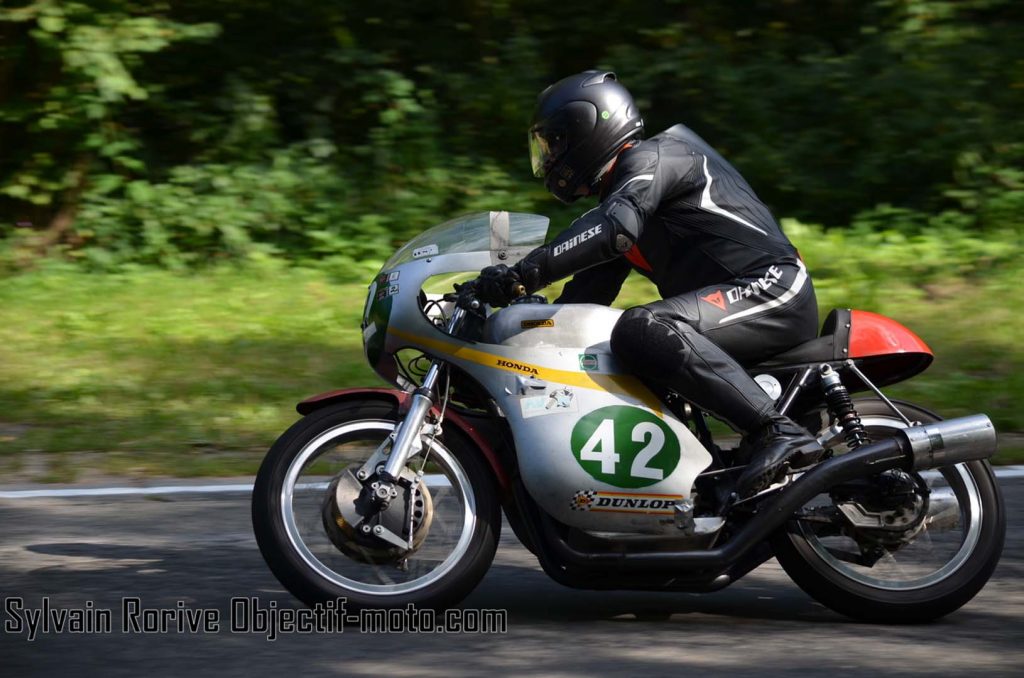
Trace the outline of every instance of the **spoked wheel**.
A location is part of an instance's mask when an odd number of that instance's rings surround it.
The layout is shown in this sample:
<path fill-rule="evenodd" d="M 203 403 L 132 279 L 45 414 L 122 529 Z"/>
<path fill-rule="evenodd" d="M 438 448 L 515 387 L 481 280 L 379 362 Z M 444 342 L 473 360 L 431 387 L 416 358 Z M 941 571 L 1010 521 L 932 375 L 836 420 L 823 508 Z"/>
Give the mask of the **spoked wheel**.
<path fill-rule="evenodd" d="M 457 603 L 480 581 L 493 559 L 500 530 L 500 510 L 491 473 L 476 450 L 456 432 L 446 432 L 443 439 L 434 440 L 408 462 L 398 496 L 380 513 L 366 512 L 366 488 L 373 484 L 398 417 L 395 405 L 380 401 L 345 402 L 316 411 L 295 424 L 274 444 L 261 466 L 254 488 L 252 511 L 255 535 L 264 559 L 284 587 L 309 605 L 345 597 L 349 609 L 364 607 L 402 607 L 408 604 L 439 608 Z"/>
<path fill-rule="evenodd" d="M 819 602 L 841 613 L 867 621 L 905 623 L 928 621 L 952 612 L 970 600 L 988 581 L 1000 557 L 1006 529 L 1002 497 L 988 462 L 972 462 L 914 474 L 895 471 L 834 488 L 805 505 L 799 515 L 772 538 L 775 556 L 792 579 Z M 906 425 L 883 403 L 874 399 L 856 401 L 856 407 L 870 436 L 875 442 L 891 436 Z M 940 420 L 936 415 L 906 403 L 898 406 L 910 420 L 926 423 Z M 848 451 L 841 435 L 824 430 L 822 443 L 837 455 Z"/>

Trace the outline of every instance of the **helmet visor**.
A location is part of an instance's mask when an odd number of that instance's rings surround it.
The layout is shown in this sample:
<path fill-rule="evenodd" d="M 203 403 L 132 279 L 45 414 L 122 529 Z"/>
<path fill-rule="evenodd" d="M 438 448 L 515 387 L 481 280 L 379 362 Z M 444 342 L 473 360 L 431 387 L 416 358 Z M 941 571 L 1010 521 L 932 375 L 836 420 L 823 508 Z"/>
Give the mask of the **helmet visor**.
<path fill-rule="evenodd" d="M 528 134 L 528 139 L 533 176 L 540 178 L 545 176 L 545 170 L 551 158 L 551 149 L 547 141 L 541 134 L 539 130 L 533 129 Z"/>

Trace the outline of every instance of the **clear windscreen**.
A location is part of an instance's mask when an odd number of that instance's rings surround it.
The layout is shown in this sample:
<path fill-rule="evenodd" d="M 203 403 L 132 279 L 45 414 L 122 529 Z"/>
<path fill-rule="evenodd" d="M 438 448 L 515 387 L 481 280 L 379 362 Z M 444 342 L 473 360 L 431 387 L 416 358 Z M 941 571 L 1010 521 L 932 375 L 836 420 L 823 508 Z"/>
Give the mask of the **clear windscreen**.
<path fill-rule="evenodd" d="M 433 227 L 406 243 L 385 263 L 384 270 L 389 270 L 410 260 L 445 254 L 476 252 L 495 252 L 533 249 L 544 244 L 550 219 L 541 215 L 505 212 L 482 212 L 457 218 Z"/>

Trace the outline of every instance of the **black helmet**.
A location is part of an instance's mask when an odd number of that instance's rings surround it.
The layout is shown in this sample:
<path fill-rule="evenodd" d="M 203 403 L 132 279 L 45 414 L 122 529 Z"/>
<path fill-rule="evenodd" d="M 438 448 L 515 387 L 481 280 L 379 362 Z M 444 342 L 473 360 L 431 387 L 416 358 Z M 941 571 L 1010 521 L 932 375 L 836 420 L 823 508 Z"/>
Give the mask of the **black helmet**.
<path fill-rule="evenodd" d="M 632 97 L 626 88 L 618 82 L 614 73 L 591 70 L 562 79 L 541 92 L 529 132 L 530 153 L 534 176 L 545 178 L 545 186 L 560 200 L 567 203 L 577 200 L 579 188 L 585 186 L 593 193 L 600 172 L 628 140 L 642 137 L 643 123 Z"/>

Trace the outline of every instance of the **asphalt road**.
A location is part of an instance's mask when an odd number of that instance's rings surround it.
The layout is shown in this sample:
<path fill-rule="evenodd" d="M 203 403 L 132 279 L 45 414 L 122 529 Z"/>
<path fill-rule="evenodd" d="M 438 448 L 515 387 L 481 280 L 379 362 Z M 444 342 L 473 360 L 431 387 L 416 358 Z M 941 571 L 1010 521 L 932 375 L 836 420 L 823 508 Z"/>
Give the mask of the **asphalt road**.
<path fill-rule="evenodd" d="M 0 676 L 176 675 L 259 676 L 267 675 L 440 676 L 522 675 L 690 675 L 695 669 L 735 675 L 820 674 L 854 670 L 875 675 L 1021 675 L 1024 653 L 1024 479 L 1002 479 L 1011 526 L 1002 561 L 990 584 L 965 608 L 937 623 L 918 627 L 876 626 L 851 622 L 818 605 L 792 584 L 773 561 L 724 591 L 705 595 L 575 591 L 551 582 L 506 528 L 494 566 L 480 587 L 463 603 L 466 608 L 507 608 L 510 627 L 505 635 L 340 634 L 283 636 L 271 643 L 259 634 L 122 634 L 119 619 L 122 596 L 138 596 L 146 608 L 213 608 L 227 620 L 232 596 L 259 596 L 262 605 L 297 606 L 267 570 L 257 550 L 249 525 L 248 494 L 226 494 L 135 497 L 0 499 L 0 598 L 23 597 L 27 607 L 37 607 L 46 595 L 53 607 L 82 607 L 88 600 L 97 608 L 115 609 L 113 634 L 44 634 L 30 643 L 24 634 L 0 633 Z"/>

